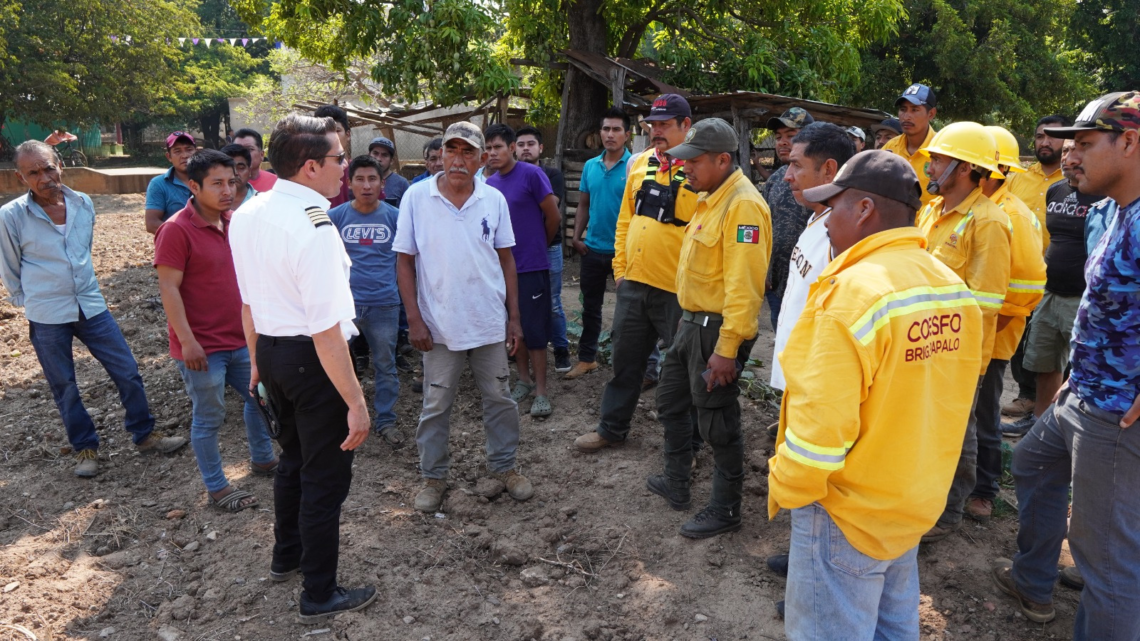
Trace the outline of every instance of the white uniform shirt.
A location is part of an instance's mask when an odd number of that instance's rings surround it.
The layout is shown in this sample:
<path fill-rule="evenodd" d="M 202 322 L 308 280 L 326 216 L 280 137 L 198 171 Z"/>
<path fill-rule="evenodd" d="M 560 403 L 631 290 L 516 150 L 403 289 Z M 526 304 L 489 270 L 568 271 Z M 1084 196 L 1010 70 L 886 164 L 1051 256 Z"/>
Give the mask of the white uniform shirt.
<path fill-rule="evenodd" d="M 825 224 L 831 210 L 827 210 L 824 214 L 813 217 L 799 238 L 790 258 L 790 266 L 777 324 L 771 382 L 772 387 L 781 390 L 785 389 L 785 380 L 779 357 L 786 345 L 791 332 L 806 306 L 810 287 L 817 279 L 832 258 L 830 241 Z"/>
<path fill-rule="evenodd" d="M 514 247 L 515 240 L 507 202 L 501 192 L 476 180 L 474 191 L 461 208 L 457 208 L 440 193 L 437 182 L 444 177 L 442 173 L 411 186 L 402 197 L 393 251 L 416 256 L 417 299 L 421 314 L 435 341 L 455 352 L 505 341 L 508 317 L 506 307 L 506 286 L 497 250 Z"/>
<path fill-rule="evenodd" d="M 250 306 L 257 334 L 276 337 L 311 336 L 339 324 L 346 340 L 359 334 L 354 324 L 355 308 L 349 285 L 350 262 L 335 226 L 330 222 L 317 227 L 309 216 L 326 213 L 330 202 L 315 191 L 301 184 L 279 178 L 273 190 L 261 193 L 238 208 L 232 218 L 228 235 L 242 301 Z"/>

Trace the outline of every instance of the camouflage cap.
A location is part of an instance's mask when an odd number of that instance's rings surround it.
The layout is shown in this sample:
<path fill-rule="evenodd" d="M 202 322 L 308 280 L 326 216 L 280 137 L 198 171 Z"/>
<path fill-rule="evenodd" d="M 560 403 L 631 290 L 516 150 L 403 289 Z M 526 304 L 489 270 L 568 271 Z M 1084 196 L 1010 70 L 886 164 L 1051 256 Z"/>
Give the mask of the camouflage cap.
<path fill-rule="evenodd" d="M 784 128 L 800 129 L 814 122 L 814 118 L 804 109 L 799 107 L 793 107 L 784 112 L 780 117 L 768 119 L 767 128 L 774 131 Z"/>
<path fill-rule="evenodd" d="M 1132 129 L 1140 130 L 1140 92 L 1134 91 L 1109 93 L 1088 103 L 1077 118 L 1073 126 L 1052 128 L 1046 127 L 1043 131 L 1052 138 L 1073 139 L 1078 132 L 1095 130 L 1121 132 Z"/>

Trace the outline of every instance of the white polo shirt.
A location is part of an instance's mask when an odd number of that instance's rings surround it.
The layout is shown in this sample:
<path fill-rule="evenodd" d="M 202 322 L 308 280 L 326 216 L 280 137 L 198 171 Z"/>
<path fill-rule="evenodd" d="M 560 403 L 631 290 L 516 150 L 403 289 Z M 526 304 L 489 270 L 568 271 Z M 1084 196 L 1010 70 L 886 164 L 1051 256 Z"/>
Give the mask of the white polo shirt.
<path fill-rule="evenodd" d="M 354 301 L 349 288 L 350 262 L 335 226 L 327 218 L 328 200 L 312 189 L 290 180 L 278 179 L 273 189 L 245 202 L 235 212 L 230 223 L 229 240 L 242 301 L 250 306 L 257 334 L 276 337 L 311 336 L 339 324 L 346 341 L 359 333 L 352 321 L 355 317 Z"/>
<path fill-rule="evenodd" d="M 445 176 L 441 173 L 413 185 L 405 192 L 401 203 L 393 251 L 416 256 L 417 299 L 421 314 L 435 341 L 455 352 L 505 341 L 508 317 L 506 307 L 506 286 L 497 250 L 513 247 L 515 242 L 507 201 L 499 191 L 476 180 L 473 195 L 458 209 L 440 193 L 437 182 Z"/>
<path fill-rule="evenodd" d="M 799 238 L 791 255 L 788 275 L 777 324 L 771 382 L 772 387 L 781 390 L 785 389 L 785 379 L 779 357 L 786 345 L 791 332 L 806 306 L 810 288 L 833 257 L 830 241 L 825 224 L 830 214 L 830 208 L 821 215 L 813 216 Z"/>

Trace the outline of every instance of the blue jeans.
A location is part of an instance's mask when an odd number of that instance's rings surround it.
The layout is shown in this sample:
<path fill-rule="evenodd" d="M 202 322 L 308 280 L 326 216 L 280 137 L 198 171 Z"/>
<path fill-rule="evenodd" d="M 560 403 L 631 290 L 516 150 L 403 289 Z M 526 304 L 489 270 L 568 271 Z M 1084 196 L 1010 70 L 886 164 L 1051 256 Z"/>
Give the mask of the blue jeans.
<path fill-rule="evenodd" d="M 105 369 L 118 389 L 125 412 L 125 426 L 135 444 L 142 442 L 154 429 L 154 417 L 150 414 L 143 384 L 136 362 L 117 324 L 108 310 L 86 319 L 81 312 L 77 322 L 58 324 L 46 324 L 29 321 L 30 338 L 60 414 L 73 450 L 98 449 L 99 441 L 94 424 L 82 403 L 76 381 L 73 356 L 73 338 L 82 342 Z"/>
<path fill-rule="evenodd" d="M 774 291 L 765 293 L 765 299 L 768 303 L 770 308 L 771 320 L 772 326 L 774 330 L 777 328 L 779 315 L 782 303 L 782 296 L 777 296 Z"/>
<path fill-rule="evenodd" d="M 867 556 L 851 546 L 840 529 L 819 503 L 792 510 L 792 532 L 785 602 L 785 633 L 789 641 L 831 639 L 917 640 L 919 636 L 919 580 L 917 562 L 917 545 L 896 559 L 883 561 Z"/>
<path fill-rule="evenodd" d="M 398 337 L 400 309 L 399 304 L 389 306 L 357 306 L 355 323 L 363 337 L 367 342 L 372 353 L 372 361 L 374 372 L 374 389 L 375 431 L 380 432 L 396 424 L 396 415 L 394 409 L 399 392 L 399 383 L 395 360 L 395 353 Z"/>
<path fill-rule="evenodd" d="M 225 386 L 230 385 L 244 401 L 243 416 L 251 461 L 255 464 L 264 465 L 274 462 L 275 456 L 270 436 L 249 390 L 251 366 L 248 348 L 243 347 L 237 350 L 215 352 L 207 355 L 207 371 L 195 371 L 188 369 L 183 361 L 176 360 L 192 404 L 191 442 L 199 470 L 208 492 L 217 492 L 225 489 L 229 484 L 224 473 L 218 443 L 218 433 L 225 420 Z"/>
<path fill-rule="evenodd" d="M 1074 640 L 1140 640 L 1140 497 L 1140 425 L 1121 430 L 1118 425 L 1120 417 L 1093 407 L 1065 388 L 1055 405 L 1048 408 L 1014 450 L 1012 467 L 1019 507 L 1018 553 L 1014 558 L 1012 577 L 1020 592 L 1031 601 L 1050 604 L 1062 542 L 1066 535 L 1070 485 L 1072 489 L 1072 517 L 1067 529 L 1071 552 L 1085 584 L 1074 622 Z"/>
<path fill-rule="evenodd" d="M 550 342 L 555 350 L 566 350 L 569 346 L 566 329 L 566 319 L 562 304 L 561 294 L 562 290 L 562 275 L 564 266 L 563 247 L 561 243 L 548 248 L 548 256 L 550 263 L 549 275 L 551 290 L 552 321 L 551 328 L 552 333 Z"/>

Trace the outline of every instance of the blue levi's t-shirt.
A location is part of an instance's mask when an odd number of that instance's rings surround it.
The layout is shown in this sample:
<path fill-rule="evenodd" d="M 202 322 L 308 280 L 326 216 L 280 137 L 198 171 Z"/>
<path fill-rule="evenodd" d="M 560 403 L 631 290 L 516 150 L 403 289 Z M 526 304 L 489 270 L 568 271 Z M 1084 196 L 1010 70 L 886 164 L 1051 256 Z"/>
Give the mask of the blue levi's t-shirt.
<path fill-rule="evenodd" d="M 1072 349 L 1070 385 L 1078 397 L 1106 412 L 1122 415 L 1130 408 L 1140 390 L 1140 267 L 1140 200 L 1121 208 L 1109 198 L 1089 208 L 1088 219 L 1102 214 L 1108 225 L 1088 259 L 1085 270 L 1087 284 L 1078 311 L 1071 342 Z"/>
<path fill-rule="evenodd" d="M 346 251 L 352 262 L 350 277 L 350 287 L 356 306 L 391 306 L 400 304 L 396 272 L 396 254 L 391 248 L 397 230 L 398 210 L 382 200 L 373 212 L 362 213 L 353 208 L 354 200 L 330 209 L 328 215 L 338 230 Z"/>

